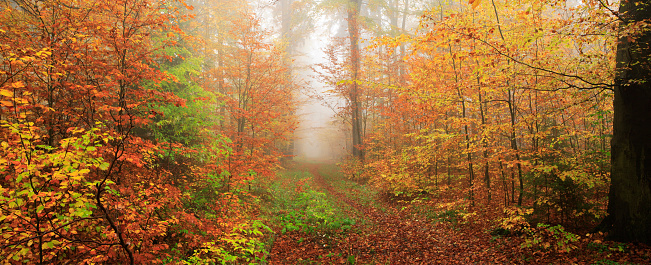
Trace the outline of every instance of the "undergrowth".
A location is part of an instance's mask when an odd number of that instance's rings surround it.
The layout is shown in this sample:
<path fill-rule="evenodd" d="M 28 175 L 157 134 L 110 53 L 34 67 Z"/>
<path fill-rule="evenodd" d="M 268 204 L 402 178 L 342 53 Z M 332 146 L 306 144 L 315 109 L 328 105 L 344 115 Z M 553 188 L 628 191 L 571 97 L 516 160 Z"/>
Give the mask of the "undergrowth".
<path fill-rule="evenodd" d="M 332 164 L 333 165 L 324 165 L 319 168 L 319 173 L 323 176 L 325 180 L 344 196 L 354 199 L 359 204 L 371 206 L 386 213 L 387 210 L 385 205 L 378 200 L 379 196 L 379 192 L 370 186 L 362 180 L 352 180 L 344 175 L 341 170 L 340 166 Z"/>
<path fill-rule="evenodd" d="M 348 231 L 356 222 L 352 219 L 348 218 L 326 193 L 315 190 L 311 174 L 300 171 L 290 171 L 280 174 L 279 180 L 272 185 L 273 207 L 271 210 L 271 220 L 281 233 L 297 231 L 313 235 L 317 233 L 321 235 L 325 234 L 331 236 Z"/>

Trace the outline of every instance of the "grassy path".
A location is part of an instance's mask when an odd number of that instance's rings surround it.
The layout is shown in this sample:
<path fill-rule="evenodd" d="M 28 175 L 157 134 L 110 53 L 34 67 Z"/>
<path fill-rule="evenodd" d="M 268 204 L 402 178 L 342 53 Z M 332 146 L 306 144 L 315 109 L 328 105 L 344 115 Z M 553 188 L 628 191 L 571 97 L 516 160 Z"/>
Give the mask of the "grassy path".
<path fill-rule="evenodd" d="M 292 216 L 303 215 L 293 221 L 300 225 L 282 223 L 287 218 L 281 217 L 276 228 L 278 235 L 269 254 L 269 264 L 448 264 L 453 263 L 464 264 L 485 261 L 500 262 L 490 255 L 492 251 L 483 248 L 476 241 L 489 239 L 468 237 L 463 231 L 455 230 L 448 225 L 438 224 L 419 218 L 377 200 L 377 195 L 369 191 L 365 186 L 346 180 L 328 165 L 314 164 L 301 165 L 285 183 L 295 190 L 298 188 L 289 184 L 302 184 L 297 193 L 288 196 L 300 199 L 284 209 L 277 209 L 276 214 L 283 216 L 290 212 Z M 318 213 L 310 212 L 317 209 L 322 211 L 323 216 L 314 218 Z M 349 226 L 341 226 L 341 220 L 349 220 Z M 322 199 L 306 198 L 309 194 Z M 505 261 L 510 256 L 500 255 Z M 302 228 L 294 230 L 286 227 L 294 228 L 299 226 Z M 303 205 L 306 200 L 313 204 Z M 323 225 L 328 223 L 335 224 L 331 226 Z"/>
<path fill-rule="evenodd" d="M 437 252 L 440 248 L 436 237 L 437 229 L 427 222 L 405 218 L 391 208 L 384 208 L 380 209 L 370 204 L 361 204 L 358 199 L 349 197 L 333 187 L 319 171 L 317 165 L 312 165 L 309 169 L 310 173 L 314 176 L 315 182 L 338 200 L 344 202 L 361 213 L 371 226 L 364 227 L 362 237 L 348 239 L 355 242 L 360 260 L 373 262 L 410 263 L 416 263 L 435 262 Z"/>

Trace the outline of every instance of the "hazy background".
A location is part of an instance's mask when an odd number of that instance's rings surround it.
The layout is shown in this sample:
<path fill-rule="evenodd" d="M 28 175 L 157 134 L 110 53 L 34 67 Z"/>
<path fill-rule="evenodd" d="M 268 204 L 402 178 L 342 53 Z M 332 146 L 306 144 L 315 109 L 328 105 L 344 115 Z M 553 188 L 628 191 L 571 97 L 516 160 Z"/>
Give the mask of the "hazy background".
<path fill-rule="evenodd" d="M 335 99 L 326 97 L 327 103 L 314 97 L 315 93 L 325 97 L 329 87 L 314 77 L 316 73 L 309 67 L 316 64 L 325 62 L 325 54 L 323 50 L 331 39 L 332 31 L 331 27 L 317 27 L 304 43 L 298 47 L 294 65 L 296 67 L 294 73 L 296 79 L 305 83 L 306 87 L 299 96 L 301 103 L 297 111 L 300 124 L 295 134 L 297 138 L 295 144 L 295 160 L 311 160 L 326 161 L 338 159 L 346 153 L 346 141 L 340 124 L 335 122 L 335 112 L 331 107 L 336 105 Z M 316 21 L 318 25 L 323 21 Z"/>

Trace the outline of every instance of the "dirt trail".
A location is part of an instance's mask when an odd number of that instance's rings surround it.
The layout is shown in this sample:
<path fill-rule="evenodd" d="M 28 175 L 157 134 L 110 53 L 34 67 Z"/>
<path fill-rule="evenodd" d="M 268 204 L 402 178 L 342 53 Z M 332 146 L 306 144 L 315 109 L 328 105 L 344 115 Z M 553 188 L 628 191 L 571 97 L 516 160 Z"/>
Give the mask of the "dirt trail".
<path fill-rule="evenodd" d="M 346 203 L 361 213 L 370 221 L 374 223 L 374 231 L 366 231 L 371 233 L 345 243 L 350 243 L 357 251 L 362 259 L 370 258 L 376 260 L 379 256 L 381 261 L 389 261 L 394 264 L 397 262 L 401 263 L 405 262 L 416 263 L 434 262 L 440 247 L 435 236 L 437 229 L 430 224 L 417 220 L 408 220 L 394 212 L 384 212 L 370 205 L 363 205 L 339 192 L 333 186 L 326 182 L 325 178 L 320 174 L 318 165 L 312 165 L 309 169 L 313 175 L 316 183 L 339 200 Z"/>
<path fill-rule="evenodd" d="M 293 248 L 305 255 L 312 252 L 324 252 L 318 249 L 327 247 L 329 252 L 336 251 L 343 254 L 340 259 L 323 259 L 317 261 L 322 264 L 350 263 L 345 257 L 353 256 L 356 264 L 459 264 L 496 262 L 501 263 L 509 263 L 505 260 L 499 261 L 491 257 L 490 250 L 482 248 L 482 244 L 477 244 L 479 240 L 485 241 L 485 239 L 476 238 L 442 225 L 435 225 L 430 222 L 422 220 L 417 220 L 390 207 L 384 207 L 390 210 L 385 212 L 370 205 L 362 204 L 354 199 L 347 196 L 328 183 L 319 172 L 320 165 L 308 165 L 308 170 L 314 177 L 314 182 L 338 200 L 349 205 L 363 215 L 371 224 L 370 226 L 358 227 L 357 232 L 350 232 L 346 237 L 333 242 L 328 242 L 329 245 L 319 243 L 315 245 L 305 244 L 299 244 L 291 241 L 291 234 L 285 242 L 281 237 L 279 244 L 291 244 Z M 272 251 L 271 256 L 271 264 L 287 264 L 288 258 L 284 263 L 278 257 L 290 258 L 286 254 Z M 276 258 L 274 263 L 274 254 Z"/>

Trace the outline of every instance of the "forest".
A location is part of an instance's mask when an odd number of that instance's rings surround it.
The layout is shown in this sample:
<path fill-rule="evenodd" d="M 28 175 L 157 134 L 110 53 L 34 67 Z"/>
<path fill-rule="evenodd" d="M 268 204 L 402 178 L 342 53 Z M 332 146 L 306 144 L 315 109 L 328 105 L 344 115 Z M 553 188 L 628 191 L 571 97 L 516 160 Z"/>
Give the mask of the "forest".
<path fill-rule="evenodd" d="M 642 0 L 210 0 L 0 0 L 0 260 L 2 264 L 557 264 L 651 264 L 651 157 L 651 82 L 651 2 Z"/>

